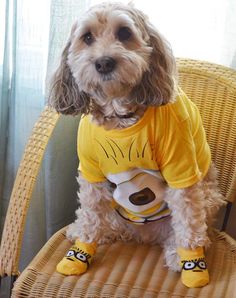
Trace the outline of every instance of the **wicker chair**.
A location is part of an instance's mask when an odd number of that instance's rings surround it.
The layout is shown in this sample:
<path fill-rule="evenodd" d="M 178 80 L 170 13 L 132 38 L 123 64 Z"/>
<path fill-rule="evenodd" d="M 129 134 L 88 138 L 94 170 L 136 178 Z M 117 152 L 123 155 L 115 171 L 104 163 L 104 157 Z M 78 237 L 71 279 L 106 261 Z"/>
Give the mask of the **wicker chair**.
<path fill-rule="evenodd" d="M 134 243 L 124 243 L 118 242 L 111 245 L 100 246 L 94 259 L 93 265 L 84 275 L 66 277 L 55 272 L 55 266 L 64 255 L 71 244 L 65 237 L 65 228 L 56 233 L 45 245 L 24 271 L 19 276 L 18 267 L 22 237 L 26 215 L 35 182 L 47 143 L 59 117 L 54 111 L 46 108 L 35 126 L 18 171 L 11 197 L 1 242 L 0 261 L 0 276 L 18 276 L 12 291 L 12 297 L 120 297 L 146 298 L 157 297 L 165 298 L 174 297 L 198 297 L 231 298 L 236 297 L 236 241 L 223 232 L 214 229 L 212 237 L 213 243 L 206 256 L 208 261 L 211 281 L 209 285 L 196 289 L 189 289 L 181 284 L 180 274 L 169 271 L 164 266 L 162 250 L 159 246 L 138 245 Z M 236 195 L 236 71 L 218 65 L 186 59 L 178 59 L 178 63 L 180 75 L 180 84 L 189 97 L 194 100 L 200 109 L 214 160 L 219 171 L 219 178 L 221 191 L 226 197 L 230 206 Z"/>

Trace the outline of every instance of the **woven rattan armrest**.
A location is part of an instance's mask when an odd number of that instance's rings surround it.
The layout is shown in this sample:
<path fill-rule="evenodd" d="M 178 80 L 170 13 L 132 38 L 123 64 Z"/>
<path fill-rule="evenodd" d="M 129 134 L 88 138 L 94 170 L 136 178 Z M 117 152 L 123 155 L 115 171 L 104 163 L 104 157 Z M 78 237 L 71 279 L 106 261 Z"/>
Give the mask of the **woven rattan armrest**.
<path fill-rule="evenodd" d="M 17 173 L 9 204 L 3 231 L 0 250 L 0 276 L 14 276 L 18 275 L 18 266 L 21 246 L 26 217 L 30 201 L 43 156 L 50 137 L 58 120 L 59 116 L 55 111 L 47 107 L 42 113 L 38 121 L 35 125 L 32 133 L 27 145 Z"/>
<path fill-rule="evenodd" d="M 212 155 L 212 159 L 216 166 L 218 171 L 218 178 L 221 192 L 230 204 L 236 200 L 236 112 L 236 70 L 220 65 L 204 61 L 195 60 L 191 59 L 177 58 L 177 62 L 179 77 L 179 84 L 187 94 L 197 105 L 201 114 L 208 141 L 210 145 Z"/>

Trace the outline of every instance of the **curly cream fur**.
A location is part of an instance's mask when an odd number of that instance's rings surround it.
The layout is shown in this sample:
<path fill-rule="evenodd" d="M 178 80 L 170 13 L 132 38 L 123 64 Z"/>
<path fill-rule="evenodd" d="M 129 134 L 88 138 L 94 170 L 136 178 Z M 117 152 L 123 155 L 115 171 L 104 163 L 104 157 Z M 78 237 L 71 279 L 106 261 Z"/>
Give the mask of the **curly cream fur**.
<path fill-rule="evenodd" d="M 60 113 L 74 115 L 80 113 L 91 114 L 96 123 L 108 129 L 120 129 L 131 126 L 141 118 L 148 106 L 159 106 L 174 100 L 176 80 L 175 63 L 171 50 L 166 41 L 152 25 L 144 14 L 133 7 L 117 3 L 106 3 L 91 8 L 82 19 L 74 24 L 70 37 L 62 55 L 61 63 L 52 80 L 51 91 L 49 102 Z M 143 243 L 160 244 L 163 248 L 167 266 L 175 271 L 179 270 L 179 259 L 176 252 L 178 246 L 189 248 L 209 245 L 208 225 L 224 201 L 218 190 L 215 168 L 212 166 L 204 180 L 188 188 L 176 190 L 166 186 L 164 197 L 172 212 L 172 217 L 142 226 L 130 225 L 121 219 L 110 205 L 112 198 L 112 189 L 108 182 L 91 184 L 80 175 L 78 181 L 80 185 L 79 199 L 80 207 L 76 212 L 77 218 L 75 222 L 69 226 L 67 233 L 69 239 L 74 240 L 78 238 L 85 242 L 96 242 L 100 244 L 121 240 L 125 241 L 134 240 Z M 110 75 L 102 75 L 97 72 L 95 66 L 96 60 L 103 56 L 112 57 L 116 62 L 116 68 Z M 122 26 L 128 27 L 132 34 L 132 38 L 126 42 L 117 41 L 116 31 Z M 88 45 L 84 41 L 84 35 L 89 31 L 96 41 Z"/>

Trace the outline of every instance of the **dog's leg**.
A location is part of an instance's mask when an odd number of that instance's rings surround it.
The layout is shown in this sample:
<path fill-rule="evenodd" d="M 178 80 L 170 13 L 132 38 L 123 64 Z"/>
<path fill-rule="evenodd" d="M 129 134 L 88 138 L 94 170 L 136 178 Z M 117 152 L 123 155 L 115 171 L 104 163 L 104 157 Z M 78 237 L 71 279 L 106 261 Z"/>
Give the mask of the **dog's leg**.
<path fill-rule="evenodd" d="M 182 280 L 185 285 L 189 287 L 200 287 L 206 285 L 209 281 L 209 277 L 204 257 L 203 247 L 209 245 L 209 239 L 207 233 L 205 197 L 203 186 L 203 182 L 200 182 L 188 188 L 179 190 L 168 189 L 166 200 L 168 203 L 169 207 L 172 211 L 172 225 L 175 233 L 176 243 L 178 248 L 178 252 L 182 265 Z"/>
<path fill-rule="evenodd" d="M 67 236 L 71 241 L 75 241 L 75 243 L 68 252 L 67 254 L 57 266 L 57 271 L 65 275 L 80 274 L 85 272 L 91 262 L 92 258 L 96 251 L 96 245 L 98 244 L 111 242 L 117 239 L 120 234 L 128 238 L 128 231 L 124 227 L 117 217 L 115 212 L 111 207 L 112 196 L 109 184 L 107 182 L 103 183 L 95 183 L 91 184 L 81 177 L 78 180 L 80 187 L 79 197 L 80 201 L 80 207 L 76 212 L 77 218 L 75 222 L 70 225 L 67 231 Z M 120 230 L 123 228 L 122 233 Z"/>
<path fill-rule="evenodd" d="M 166 265 L 168 268 L 175 272 L 180 272 L 181 270 L 180 262 L 180 258 L 177 252 L 176 240 L 174 231 L 172 229 L 167 238 L 161 244 L 163 247 L 164 256 Z"/>
<path fill-rule="evenodd" d="M 218 183 L 217 176 L 217 172 L 216 168 L 214 164 L 212 164 L 203 182 L 206 204 L 207 224 L 209 229 L 211 227 L 216 218 L 216 215 L 219 210 L 222 206 L 226 205 L 226 201 L 223 195 L 221 195 L 220 190 Z"/>
<path fill-rule="evenodd" d="M 76 212 L 77 218 L 69 227 L 67 231 L 67 237 L 71 240 L 75 242 L 66 255 L 57 266 L 57 271 L 65 275 L 80 274 L 84 273 L 87 269 L 96 251 L 97 242 L 107 234 L 109 227 L 104 221 L 105 221 L 107 211 L 106 206 L 111 198 L 106 183 L 97 183 L 91 184 L 81 177 L 78 180 L 80 187 L 80 192 L 78 193 L 80 204 L 80 206 Z M 107 204 L 103 204 L 105 200 Z"/>

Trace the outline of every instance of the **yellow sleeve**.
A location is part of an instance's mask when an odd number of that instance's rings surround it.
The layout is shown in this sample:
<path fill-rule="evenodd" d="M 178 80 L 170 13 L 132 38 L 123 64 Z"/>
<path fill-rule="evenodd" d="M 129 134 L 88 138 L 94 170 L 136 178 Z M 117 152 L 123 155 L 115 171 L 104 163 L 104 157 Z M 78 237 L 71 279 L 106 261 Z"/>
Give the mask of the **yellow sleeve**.
<path fill-rule="evenodd" d="M 93 141 L 94 143 L 90 122 L 88 116 L 86 116 L 81 119 L 78 131 L 77 142 L 77 150 L 80 163 L 79 164 L 79 171 L 82 173 L 83 177 L 91 183 L 104 182 L 106 179 L 99 167 L 99 164 L 97 160 L 97 156 L 95 151 Z"/>
<path fill-rule="evenodd" d="M 192 185 L 201 179 L 201 173 L 198 167 L 195 150 L 194 144 L 188 135 L 188 139 L 185 138 L 186 132 L 183 132 L 187 125 L 187 123 L 183 123 L 182 126 L 183 131 L 180 132 L 180 128 L 177 128 L 172 134 L 166 141 L 165 146 L 166 147 L 161 161 L 160 168 L 162 174 L 164 178 L 170 187 L 175 188 L 184 188 L 188 187 Z"/>
<path fill-rule="evenodd" d="M 186 96 L 178 102 L 172 106 L 169 118 L 167 119 L 168 123 L 166 126 L 168 130 L 162 146 L 164 153 L 161 158 L 160 167 L 161 172 L 168 185 L 173 188 L 185 188 L 190 186 L 201 180 L 207 172 L 209 168 L 211 160 L 210 150 L 206 140 L 206 137 L 199 112 L 196 106 L 189 101 Z M 181 110 L 183 107 L 183 113 Z"/>

